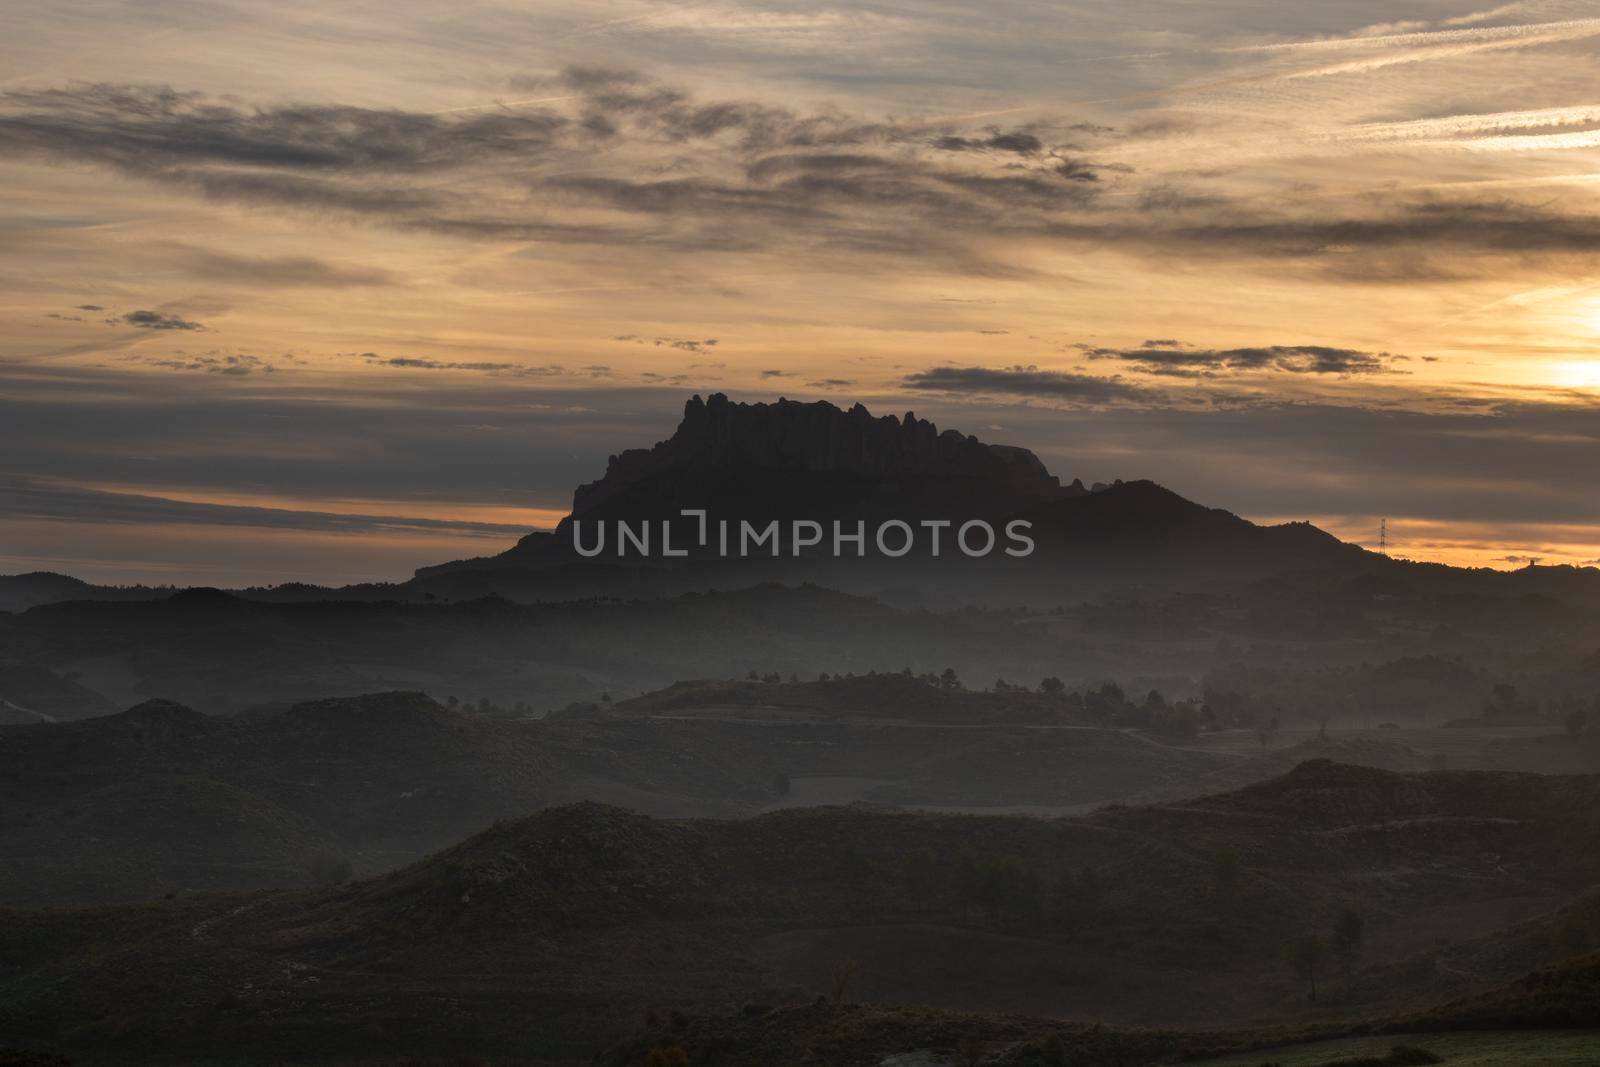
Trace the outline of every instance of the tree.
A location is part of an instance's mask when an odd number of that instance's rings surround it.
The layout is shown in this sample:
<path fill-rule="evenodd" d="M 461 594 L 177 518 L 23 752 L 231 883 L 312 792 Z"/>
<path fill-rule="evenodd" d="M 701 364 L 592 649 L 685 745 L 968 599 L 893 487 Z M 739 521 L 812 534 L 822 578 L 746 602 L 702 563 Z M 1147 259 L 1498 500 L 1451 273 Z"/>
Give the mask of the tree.
<path fill-rule="evenodd" d="M 1241 866 L 1238 853 L 1231 849 L 1220 849 L 1213 855 L 1213 867 L 1219 901 L 1226 907 L 1232 903 L 1235 895 Z"/>
<path fill-rule="evenodd" d="M 1256 736 L 1261 747 L 1265 748 L 1272 742 L 1279 728 L 1279 717 L 1274 713 L 1270 719 L 1263 717 L 1256 726 Z"/>
<path fill-rule="evenodd" d="M 1317 999 L 1317 980 L 1328 953 L 1327 943 L 1319 936 L 1314 934 L 1308 934 L 1295 941 L 1289 948 L 1289 960 L 1297 975 L 1307 983 L 1310 1002 L 1315 1003 Z"/>
<path fill-rule="evenodd" d="M 832 992 L 831 999 L 834 1006 L 842 1006 L 846 1001 L 851 980 L 860 972 L 860 966 L 858 962 L 853 960 L 840 960 L 833 964 L 831 973 L 832 985 Z"/>
<path fill-rule="evenodd" d="M 1345 974 L 1345 981 L 1347 985 L 1351 983 L 1354 967 L 1358 959 L 1364 937 L 1364 921 L 1361 915 L 1353 909 L 1347 907 L 1342 909 L 1336 921 L 1333 933 L 1333 945 L 1341 960 Z"/>
<path fill-rule="evenodd" d="M 1564 726 L 1569 740 L 1576 742 L 1582 737 L 1588 721 L 1589 714 L 1588 709 L 1581 704 L 1575 704 L 1567 710 L 1564 719 Z"/>
<path fill-rule="evenodd" d="M 689 1062 L 688 1052 L 680 1043 L 674 1042 L 669 1044 L 659 1045 L 649 1051 L 645 1059 L 645 1067 L 686 1067 Z"/>
<path fill-rule="evenodd" d="M 948 667 L 939 675 L 939 683 L 942 688 L 953 690 L 962 687 L 958 675 L 952 667 Z"/>
<path fill-rule="evenodd" d="M 1051 676 L 1043 679 L 1039 687 L 1041 692 L 1047 695 L 1054 697 L 1060 696 L 1063 692 L 1065 688 L 1063 681 L 1059 677 Z"/>

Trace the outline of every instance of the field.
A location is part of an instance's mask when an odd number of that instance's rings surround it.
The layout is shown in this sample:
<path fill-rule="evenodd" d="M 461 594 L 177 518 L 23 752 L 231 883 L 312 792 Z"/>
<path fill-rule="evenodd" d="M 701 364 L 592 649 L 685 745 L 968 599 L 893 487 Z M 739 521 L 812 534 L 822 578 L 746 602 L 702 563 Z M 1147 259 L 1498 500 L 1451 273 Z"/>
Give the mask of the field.
<path fill-rule="evenodd" d="M 1600 1030 L 1576 1031 L 1502 1031 L 1388 1035 L 1333 1040 L 1259 1050 L 1246 1054 L 1203 1061 L 1209 1067 L 1260 1067 L 1269 1063 L 1281 1067 L 1316 1067 L 1370 1056 L 1382 1060 L 1396 1044 L 1424 1048 L 1454 1067 L 1504 1067 L 1509 1064 L 1524 1067 L 1590 1067 L 1600 1063 Z"/>

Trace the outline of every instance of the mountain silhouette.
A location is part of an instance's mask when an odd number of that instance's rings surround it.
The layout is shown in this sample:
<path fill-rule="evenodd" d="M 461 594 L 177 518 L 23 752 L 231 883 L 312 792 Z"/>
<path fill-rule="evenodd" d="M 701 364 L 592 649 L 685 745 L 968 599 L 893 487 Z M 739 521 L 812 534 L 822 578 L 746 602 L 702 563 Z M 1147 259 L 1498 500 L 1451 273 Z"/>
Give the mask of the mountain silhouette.
<path fill-rule="evenodd" d="M 652 518 L 684 508 L 704 508 L 736 518 L 999 517 L 1041 501 L 1083 492 L 1082 486 L 1063 488 L 1032 452 L 1022 448 L 991 445 L 907 413 L 902 418 L 873 416 L 860 403 L 846 411 L 826 402 L 803 403 L 781 399 L 775 403 L 737 404 L 716 393 L 703 402 L 698 395 L 686 403 L 683 419 L 673 436 L 650 449 L 632 449 L 611 457 L 604 478 L 578 487 L 569 519 Z"/>
<path fill-rule="evenodd" d="M 1026 448 L 991 443 L 915 416 L 874 416 L 860 403 L 846 410 L 826 402 L 737 403 L 716 394 L 689 399 L 674 435 L 650 448 L 629 449 L 611 457 L 603 477 L 575 489 L 571 513 L 552 531 L 534 532 L 500 555 L 420 568 L 413 585 L 448 595 L 499 593 L 516 597 L 657 592 L 762 580 L 811 580 L 853 590 L 875 589 L 885 583 L 986 589 L 996 594 L 1089 579 L 1099 585 L 1244 578 L 1358 562 L 1368 554 L 1306 523 L 1261 527 L 1226 511 L 1202 506 L 1147 480 L 1086 487 L 1080 478 L 1065 483 Z M 732 558 L 715 550 L 686 509 L 704 511 L 710 524 L 817 522 L 825 531 L 822 545 L 795 554 L 786 540 L 778 558 Z M 1012 520 L 1029 523 L 1036 548 L 1025 558 L 968 559 L 955 550 L 953 529 L 976 518 L 1001 531 Z M 934 560 L 929 541 L 919 540 L 905 558 L 874 557 L 871 532 L 888 520 L 949 522 L 942 559 Z M 672 522 L 675 547 L 688 549 L 684 559 L 619 551 L 616 523 L 656 529 Z M 868 532 L 867 560 L 829 551 L 835 522 L 848 530 L 863 522 Z M 593 541 L 609 526 L 613 538 L 591 559 L 575 550 L 575 534 Z"/>

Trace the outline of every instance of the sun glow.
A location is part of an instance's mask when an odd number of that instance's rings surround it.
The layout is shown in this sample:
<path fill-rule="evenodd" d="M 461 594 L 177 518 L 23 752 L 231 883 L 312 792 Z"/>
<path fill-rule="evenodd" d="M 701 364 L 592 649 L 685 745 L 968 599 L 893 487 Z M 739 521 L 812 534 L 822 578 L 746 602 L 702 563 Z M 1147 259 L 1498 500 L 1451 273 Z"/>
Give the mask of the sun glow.
<path fill-rule="evenodd" d="M 1555 384 L 1562 387 L 1587 389 L 1600 388 L 1600 360 L 1564 361 L 1553 366 L 1553 379 Z"/>

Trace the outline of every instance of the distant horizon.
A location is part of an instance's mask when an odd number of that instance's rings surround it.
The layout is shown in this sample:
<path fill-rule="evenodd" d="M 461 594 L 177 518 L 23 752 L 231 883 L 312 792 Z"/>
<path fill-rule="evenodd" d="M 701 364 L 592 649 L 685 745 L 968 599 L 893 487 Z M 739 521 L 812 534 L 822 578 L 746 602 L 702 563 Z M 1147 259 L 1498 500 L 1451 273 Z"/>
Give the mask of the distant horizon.
<path fill-rule="evenodd" d="M 245 493 L 156 496 L 99 486 L 82 486 L 86 506 L 192 510 L 193 524 L 166 518 L 154 523 L 164 534 L 188 524 L 197 540 L 173 544 L 163 536 L 145 543 L 153 550 L 197 544 L 234 550 L 206 567 L 175 559 L 138 560 L 0 553 L 0 575 L 13 577 L 35 572 L 60 574 L 104 586 L 245 589 L 304 583 L 332 588 L 368 584 L 399 584 L 411 579 L 416 569 L 457 559 L 498 555 L 529 533 L 554 531 L 571 507 L 461 505 L 457 514 L 449 502 L 320 500 L 316 510 L 256 502 L 297 503 Z M 1552 556 L 1512 559 L 1492 555 L 1499 548 L 1434 540 L 1450 533 L 1444 524 L 1389 519 L 1387 553 L 1395 559 L 1507 570 L 1521 569 L 1535 563 L 1593 566 L 1598 561 Z M 1387 516 L 1235 513 L 1260 526 L 1306 522 L 1350 544 L 1377 551 L 1379 526 Z M 244 554 L 256 545 L 266 545 L 271 558 L 328 560 L 315 570 L 259 570 Z M 1102 479 L 1050 469 L 1064 484 L 1076 477 L 1088 482 L 1152 481 L 1206 507 L 1233 508 L 1189 495 L 1155 477 L 1136 475 Z M 103 524 L 87 522 L 86 529 L 110 531 L 107 537 L 86 542 L 126 547 L 132 522 L 112 520 Z M 345 560 L 370 557 L 376 548 L 397 570 L 363 570 Z M 670 426 L 650 440 L 619 443 L 609 451 L 650 447 L 672 435 Z M 1021 439 L 994 439 L 992 434 L 981 438 L 987 444 L 1029 448 Z M 566 491 L 605 472 L 602 466 L 577 479 Z M 217 526 L 250 532 L 217 539 Z M 1407 540 L 1415 538 L 1422 551 L 1416 554 Z M 834 406 L 847 410 L 854 401 L 839 401 Z M 395 508 L 383 513 L 363 503 Z M 0 495 L 18 486 L 0 483 Z M 758 403 L 781 399 L 774 397 L 739 402 Z M 940 429 L 968 430 L 940 423 Z"/>

